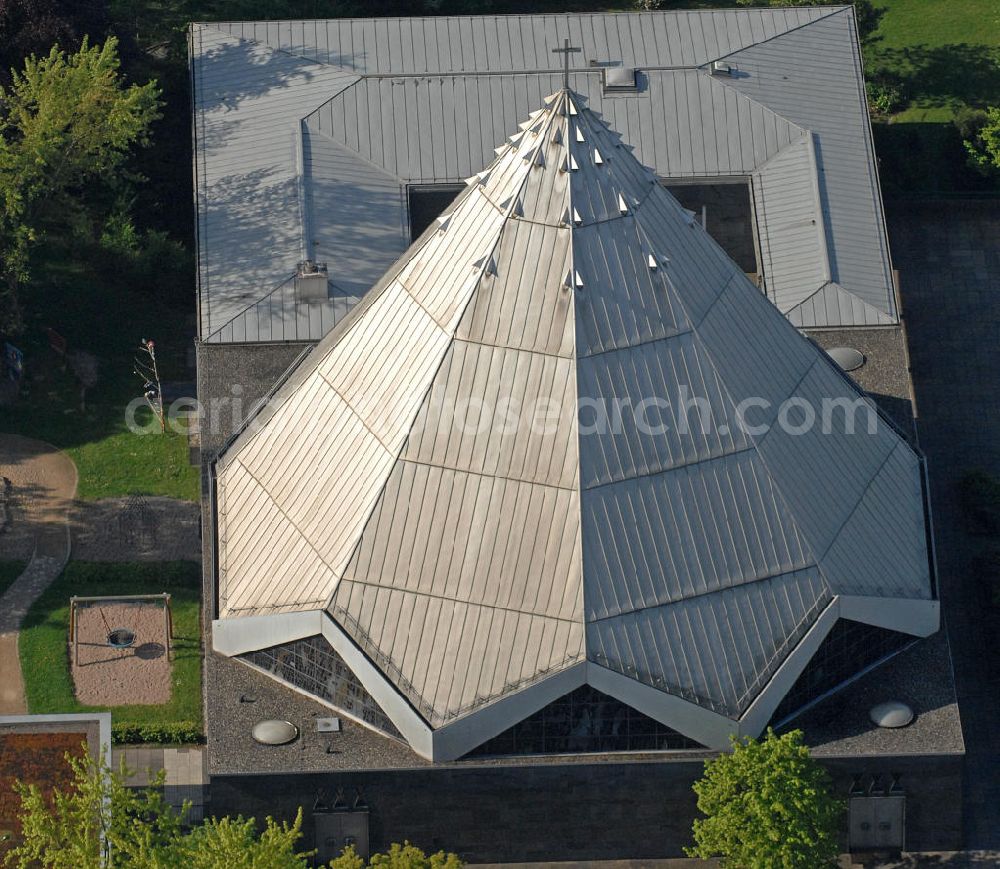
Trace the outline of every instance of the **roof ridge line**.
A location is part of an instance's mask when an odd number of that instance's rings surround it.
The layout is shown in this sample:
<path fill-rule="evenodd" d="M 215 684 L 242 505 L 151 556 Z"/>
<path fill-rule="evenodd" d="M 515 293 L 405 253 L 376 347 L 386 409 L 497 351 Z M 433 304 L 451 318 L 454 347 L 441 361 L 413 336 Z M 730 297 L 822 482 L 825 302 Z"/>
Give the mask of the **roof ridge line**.
<path fill-rule="evenodd" d="M 831 279 L 825 282 L 816 290 L 783 313 L 786 318 L 795 311 L 824 291 L 831 287 L 837 292 L 846 295 L 874 313 L 877 319 L 889 318 L 889 322 L 880 322 L 876 325 L 885 326 L 898 325 L 891 320 L 891 316 L 845 287 L 836 280 Z"/>
<path fill-rule="evenodd" d="M 708 61 L 706 65 L 709 65 L 715 61 L 734 57 L 759 46 L 767 44 L 819 22 L 827 19 L 835 15 L 844 13 L 854 8 L 849 4 L 832 4 L 812 7 L 828 10 L 826 14 L 820 15 L 809 21 L 791 27 L 781 33 L 760 40 L 728 54 L 721 55 Z"/>
<path fill-rule="evenodd" d="M 734 272 L 696 325 L 684 300 L 674 287 L 672 281 L 667 282 L 670 291 L 693 325 L 693 339 L 702 349 L 719 385 L 721 393 L 732 409 L 737 406 L 728 383 L 719 370 L 713 354 L 701 338 L 698 330 L 710 312 L 740 275 L 744 281 L 749 281 L 742 273 Z M 754 436 L 748 434 L 747 438 L 753 451 L 762 464 L 763 470 L 767 477 L 789 523 L 802 547 L 812 558 L 828 591 L 832 592 L 832 587 L 809 540 L 804 535 L 783 491 L 776 480 L 760 448 L 760 444 Z M 817 347 L 789 324 L 800 340 L 809 343 L 816 356 L 793 388 L 792 393 L 800 385 L 819 360 Z M 784 317 L 762 293 L 762 298 L 774 312 L 784 320 Z M 648 234 L 638 221 L 637 226 L 643 238 L 649 243 Z M 761 293 L 757 288 L 753 288 L 755 292 Z"/>

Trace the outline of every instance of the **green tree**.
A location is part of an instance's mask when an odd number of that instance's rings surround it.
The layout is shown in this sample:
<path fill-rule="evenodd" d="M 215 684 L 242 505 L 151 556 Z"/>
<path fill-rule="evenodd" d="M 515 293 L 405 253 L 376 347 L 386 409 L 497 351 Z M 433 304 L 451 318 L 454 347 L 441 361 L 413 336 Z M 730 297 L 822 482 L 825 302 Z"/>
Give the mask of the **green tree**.
<path fill-rule="evenodd" d="M 406 841 L 403 845 L 393 844 L 387 852 L 370 856 L 367 864 L 356 852 L 353 846 L 347 847 L 341 855 L 330 862 L 330 869 L 362 869 L 378 867 L 382 869 L 462 869 L 464 864 L 457 855 L 440 851 L 431 855 L 425 854 L 422 850 Z"/>
<path fill-rule="evenodd" d="M 21 842 L 6 857 L 6 866 L 25 868 L 43 865 L 52 869 L 98 869 L 103 866 L 164 866 L 174 843 L 181 833 L 182 817 L 165 802 L 162 791 L 163 773 L 146 789 L 130 789 L 124 784 L 128 771 L 123 767 L 116 773 L 87 754 L 80 758 L 68 753 L 65 757 L 71 771 L 69 787 L 55 789 L 48 800 L 36 785 L 14 782 L 14 789 L 21 801 L 19 816 L 22 828 Z"/>
<path fill-rule="evenodd" d="M 123 765 L 117 773 L 86 755 L 80 759 L 66 754 L 71 773 L 67 788 L 57 788 L 48 799 L 37 786 L 16 782 L 14 788 L 20 799 L 21 841 L 6 855 L 5 866 L 27 869 L 41 865 L 53 869 L 174 869 L 181 866 L 191 869 L 306 869 L 308 854 L 295 852 L 295 845 L 301 837 L 301 808 L 293 824 L 278 824 L 268 817 L 264 831 L 258 835 L 254 819 L 212 819 L 188 831 L 184 821 L 189 805 L 176 812 L 168 805 L 163 794 L 164 772 L 154 777 L 148 788 L 128 788 L 124 783 L 130 772 Z"/>
<path fill-rule="evenodd" d="M 963 143 L 968 155 L 969 164 L 983 175 L 996 174 L 1000 169 L 1000 107 L 991 107 L 984 110 L 968 110 L 955 119 L 963 138 Z"/>
<path fill-rule="evenodd" d="M 268 816 L 264 831 L 258 835 L 254 819 L 234 818 L 210 819 L 182 839 L 177 850 L 180 858 L 177 864 L 192 869 L 295 869 L 308 866 L 306 853 L 295 853 L 294 846 L 301 836 L 302 812 L 300 808 L 293 824 L 278 824 Z"/>
<path fill-rule="evenodd" d="M 706 761 L 704 777 L 694 784 L 698 808 L 707 817 L 695 821 L 693 827 L 695 847 L 686 850 L 689 856 L 707 859 L 721 856 L 724 866 L 742 869 L 814 869 L 834 865 L 838 852 L 838 833 L 843 813 L 843 803 L 832 795 L 830 781 L 826 771 L 811 757 L 799 731 L 792 731 L 779 737 L 770 728 L 763 740 L 733 738 L 733 751 Z"/>
<path fill-rule="evenodd" d="M 67 54 L 54 46 L 46 57 L 29 56 L 22 71 L 13 71 L 10 88 L 0 88 L 0 270 L 5 283 L 0 302 L 0 327 L 15 329 L 19 322 L 18 288 L 28 276 L 29 254 L 32 244 L 40 238 L 47 221 L 62 219 L 68 214 L 77 213 L 85 185 L 98 181 L 113 183 L 134 144 L 147 144 L 149 125 L 159 117 L 159 91 L 155 82 L 127 85 L 120 74 L 116 41 L 112 36 L 102 45 L 90 46 L 85 38 L 78 52 Z"/>

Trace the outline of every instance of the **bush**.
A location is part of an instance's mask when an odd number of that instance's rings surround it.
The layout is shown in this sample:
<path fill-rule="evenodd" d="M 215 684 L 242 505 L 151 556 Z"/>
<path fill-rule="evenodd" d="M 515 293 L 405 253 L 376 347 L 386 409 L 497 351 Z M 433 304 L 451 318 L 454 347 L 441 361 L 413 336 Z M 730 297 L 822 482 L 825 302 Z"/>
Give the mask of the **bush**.
<path fill-rule="evenodd" d="M 966 530 L 973 535 L 988 536 L 1000 535 L 1000 481 L 983 471 L 974 471 L 965 475 L 959 483 L 959 502 L 966 524 Z"/>
<path fill-rule="evenodd" d="M 187 248 L 160 230 L 138 230 L 124 209 L 115 209 L 102 226 L 94 258 L 95 266 L 104 279 L 113 284 L 127 283 L 143 292 L 150 292 L 170 302 L 191 303 L 190 295 L 193 284 L 193 259 Z"/>
<path fill-rule="evenodd" d="M 1000 107 L 991 107 L 985 110 L 964 109 L 956 116 L 955 123 L 962 137 L 969 165 L 982 175 L 993 175 L 1000 174 Z"/>
<path fill-rule="evenodd" d="M 902 89 L 898 84 L 883 78 L 876 78 L 865 82 L 869 110 L 872 114 L 878 116 L 887 116 L 893 114 L 903 108 L 906 102 Z"/>
<path fill-rule="evenodd" d="M 133 723 L 128 722 L 118 723 L 112 721 L 112 741 L 116 744 L 162 744 L 166 745 L 183 744 L 197 744 L 204 741 L 200 726 L 195 722 Z"/>

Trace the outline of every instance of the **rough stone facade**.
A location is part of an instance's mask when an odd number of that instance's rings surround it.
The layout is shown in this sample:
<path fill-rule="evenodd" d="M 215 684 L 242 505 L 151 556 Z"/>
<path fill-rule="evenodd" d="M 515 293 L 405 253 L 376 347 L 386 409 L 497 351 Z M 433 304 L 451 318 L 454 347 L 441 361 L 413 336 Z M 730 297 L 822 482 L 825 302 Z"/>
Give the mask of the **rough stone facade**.
<path fill-rule="evenodd" d="M 691 785 L 701 775 L 702 762 L 691 760 L 505 767 L 477 767 L 328 774 L 217 776 L 212 777 L 212 812 L 293 818 L 300 804 L 304 809 L 304 845 L 312 847 L 315 827 L 312 809 L 318 798 L 330 804 L 339 792 L 350 807 L 360 795 L 369 812 L 369 844 L 376 851 L 405 838 L 425 849 L 454 851 L 469 862 L 522 862 L 556 860 L 647 859 L 681 856 L 697 813 Z M 856 778 L 867 784 L 874 776 L 887 783 L 896 775 L 906 794 L 906 846 L 908 850 L 952 850 L 961 846 L 961 756 L 888 756 L 875 758 L 823 758 L 839 794 L 846 799 Z"/>

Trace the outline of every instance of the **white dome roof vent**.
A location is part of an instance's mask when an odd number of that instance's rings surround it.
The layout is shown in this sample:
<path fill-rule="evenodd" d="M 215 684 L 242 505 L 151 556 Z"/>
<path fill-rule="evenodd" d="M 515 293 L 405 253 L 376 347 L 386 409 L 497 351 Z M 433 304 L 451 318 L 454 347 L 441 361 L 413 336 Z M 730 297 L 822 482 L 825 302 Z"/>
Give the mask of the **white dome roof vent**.
<path fill-rule="evenodd" d="M 914 712 L 908 705 L 902 702 L 893 700 L 878 704 L 871 708 L 869 715 L 873 723 L 883 728 L 898 728 L 905 727 L 914 720 Z"/>

